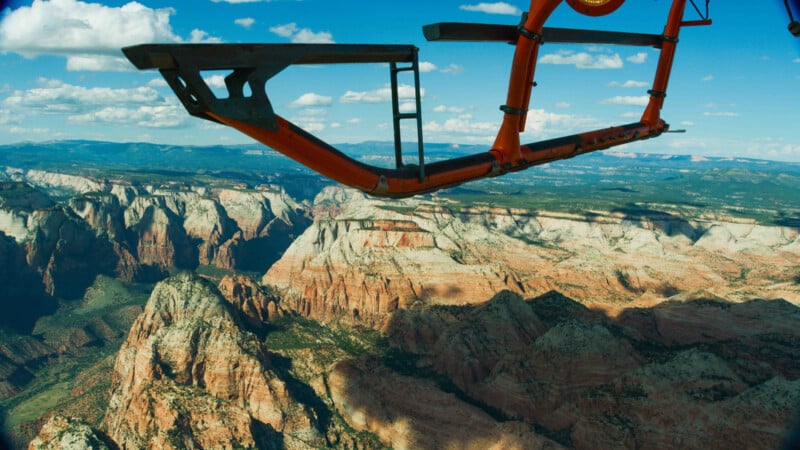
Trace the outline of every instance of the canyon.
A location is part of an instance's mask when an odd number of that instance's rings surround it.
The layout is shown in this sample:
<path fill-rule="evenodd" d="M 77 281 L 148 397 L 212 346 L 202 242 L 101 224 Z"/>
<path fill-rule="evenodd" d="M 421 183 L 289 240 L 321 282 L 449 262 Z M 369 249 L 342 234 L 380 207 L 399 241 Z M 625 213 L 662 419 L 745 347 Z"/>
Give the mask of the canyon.
<path fill-rule="evenodd" d="M 313 200 L 296 201 L 280 186 L 241 186 L 182 183 L 142 184 L 43 172 L 5 169 L 0 190 L 2 281 L 17 288 L 3 293 L 6 306 L 37 301 L 23 321 L 6 322 L 0 350 L 0 396 L 13 399 L 42 377 L 40 368 L 102 350 L 103 357 L 86 363 L 60 403 L 20 425 L 11 442 L 31 448 L 65 448 L 72 441 L 89 448 L 638 448 L 780 447 L 800 406 L 800 231 L 792 225 L 763 224 L 749 219 L 686 214 L 642 204 L 625 210 L 553 211 L 458 201 L 441 194 L 389 202 L 337 187 L 323 188 Z"/>

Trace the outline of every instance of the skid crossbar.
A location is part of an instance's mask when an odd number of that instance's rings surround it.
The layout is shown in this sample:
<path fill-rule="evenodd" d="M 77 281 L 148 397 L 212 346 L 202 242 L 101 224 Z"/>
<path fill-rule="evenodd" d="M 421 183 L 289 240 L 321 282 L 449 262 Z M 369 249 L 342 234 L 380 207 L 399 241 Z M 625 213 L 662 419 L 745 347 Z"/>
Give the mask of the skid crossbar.
<path fill-rule="evenodd" d="M 404 197 L 436 190 L 473 180 L 521 170 L 537 165 L 656 136 L 669 129 L 660 116 L 687 0 L 673 0 L 663 33 L 658 35 L 550 28 L 544 28 L 543 24 L 562 0 L 532 0 L 530 9 L 518 27 L 445 23 L 433 24 L 425 28 L 426 37 L 435 40 L 481 40 L 513 42 L 515 47 L 506 103 L 501 106 L 504 117 L 493 146 L 488 152 L 425 165 L 423 155 L 417 48 L 410 45 L 285 44 L 150 44 L 124 48 L 124 53 L 140 69 L 158 68 L 189 113 L 230 126 L 334 180 L 376 196 Z M 647 108 L 638 122 L 529 144 L 520 144 L 520 133 L 524 131 L 539 46 L 544 42 L 580 42 L 647 46 L 661 49 Z M 266 93 L 266 81 L 292 64 L 334 64 L 339 63 L 389 63 L 392 80 L 396 167 L 390 170 L 357 161 L 298 127 L 274 112 Z M 405 164 L 402 160 L 399 122 L 404 119 L 415 119 L 417 123 L 419 165 Z M 413 70 L 417 95 L 415 113 L 400 113 L 397 100 L 397 73 Z M 229 96 L 225 99 L 216 97 L 202 77 L 201 71 L 230 70 L 225 80 Z"/>

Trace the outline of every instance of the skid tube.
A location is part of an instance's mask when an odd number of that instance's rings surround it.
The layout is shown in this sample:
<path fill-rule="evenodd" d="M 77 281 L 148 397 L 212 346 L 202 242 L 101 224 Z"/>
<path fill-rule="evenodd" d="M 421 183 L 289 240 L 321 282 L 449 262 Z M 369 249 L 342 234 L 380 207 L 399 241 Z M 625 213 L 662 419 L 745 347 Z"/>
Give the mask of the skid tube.
<path fill-rule="evenodd" d="M 148 44 L 124 48 L 123 52 L 140 69 L 158 68 L 190 114 L 229 126 L 276 150 L 319 173 L 341 183 L 375 196 L 397 198 L 426 193 L 474 180 L 523 170 L 533 166 L 658 136 L 670 128 L 660 117 L 681 25 L 691 25 L 682 21 L 686 0 L 673 0 L 663 34 L 652 35 L 543 28 L 544 22 L 563 0 L 532 0 L 530 9 L 518 29 L 506 103 L 500 108 L 504 113 L 503 121 L 492 148 L 487 152 L 423 165 L 421 149 L 419 165 L 404 165 L 398 152 L 396 169 L 382 168 L 357 161 L 275 113 L 266 94 L 265 82 L 291 64 L 373 63 L 409 64 L 417 71 L 417 47 L 406 45 L 294 44 Z M 522 145 L 519 136 L 524 130 L 539 47 L 549 36 L 551 42 L 587 42 L 660 47 L 660 55 L 648 103 L 639 122 Z M 425 32 L 443 40 L 452 40 L 448 36 L 460 36 L 465 40 L 509 40 L 508 27 L 477 25 L 471 29 L 469 24 L 441 24 Z M 201 71 L 231 70 L 225 80 L 229 97 L 222 99 L 215 96 L 202 78 Z M 245 85 L 252 90 L 245 96 Z M 416 116 L 419 128 L 420 115 L 418 110 Z"/>

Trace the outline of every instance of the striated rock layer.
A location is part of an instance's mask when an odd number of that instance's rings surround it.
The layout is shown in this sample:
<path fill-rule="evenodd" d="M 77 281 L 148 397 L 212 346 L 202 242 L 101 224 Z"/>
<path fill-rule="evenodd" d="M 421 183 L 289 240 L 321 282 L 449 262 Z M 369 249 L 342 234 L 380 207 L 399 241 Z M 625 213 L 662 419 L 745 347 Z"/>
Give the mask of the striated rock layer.
<path fill-rule="evenodd" d="M 782 298 L 800 304 L 800 287 L 796 282 L 796 267 L 800 266 L 800 235 L 795 228 L 693 221 L 665 214 L 634 216 L 613 213 L 597 214 L 590 217 L 483 207 L 465 208 L 450 206 L 440 201 L 415 199 L 387 202 L 338 188 L 329 188 L 315 199 L 315 222 L 294 242 L 261 280 L 282 290 L 288 306 L 303 315 L 323 320 L 354 318 L 380 324 L 395 310 L 434 304 L 467 304 L 485 301 L 504 289 L 526 295 L 540 295 L 553 290 L 616 314 L 626 306 L 655 304 L 677 295 L 720 297 L 738 301 L 756 298 Z"/>
<path fill-rule="evenodd" d="M 104 423 L 110 437 L 123 448 L 229 448 L 237 446 L 273 448 L 282 444 L 289 448 L 324 445 L 324 439 L 317 430 L 315 416 L 291 395 L 286 385 L 273 370 L 266 350 L 256 336 L 244 330 L 238 313 L 207 281 L 185 273 L 160 282 L 154 290 L 143 314 L 137 319 L 120 351 L 114 368 L 111 399 Z"/>

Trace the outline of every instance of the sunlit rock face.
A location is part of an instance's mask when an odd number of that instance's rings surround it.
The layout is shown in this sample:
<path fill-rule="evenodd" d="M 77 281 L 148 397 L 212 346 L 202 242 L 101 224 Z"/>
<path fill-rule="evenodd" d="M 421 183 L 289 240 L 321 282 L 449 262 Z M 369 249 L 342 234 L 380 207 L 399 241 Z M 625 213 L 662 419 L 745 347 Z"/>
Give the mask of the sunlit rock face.
<path fill-rule="evenodd" d="M 52 416 L 44 425 L 41 429 L 37 437 L 32 440 L 28 446 L 28 450 L 82 449 L 89 450 L 108 450 L 113 447 L 109 446 L 105 440 L 97 435 L 95 431 L 88 426 L 72 419 L 60 416 Z"/>
<path fill-rule="evenodd" d="M 437 200 L 382 201 L 340 188 L 328 188 L 317 197 L 314 204 L 315 222 L 297 239 L 263 277 L 262 282 L 281 289 L 289 307 L 306 316 L 324 320 L 343 317 L 379 324 L 394 310 L 434 304 L 466 304 L 484 301 L 503 290 L 536 296 L 554 290 L 612 312 L 631 304 L 652 304 L 680 294 L 694 295 L 699 292 L 738 301 L 754 298 L 781 298 L 800 303 L 795 269 L 800 263 L 798 230 L 787 227 L 769 227 L 721 222 L 713 223 L 692 221 L 666 214 L 632 217 L 617 213 L 595 214 L 587 216 L 484 207 L 464 208 Z"/>
<path fill-rule="evenodd" d="M 502 235 L 489 233 L 484 227 L 469 225 L 433 210 L 408 215 L 403 209 L 416 207 L 416 203 L 385 204 L 349 191 L 329 189 L 315 199 L 315 219 L 313 224 L 291 245 L 282 258 L 271 267 L 261 282 L 284 290 L 287 305 L 304 315 L 323 320 L 343 316 L 375 322 L 379 322 L 396 310 L 424 304 L 461 304 L 487 298 L 505 288 L 523 293 L 526 288 L 507 261 L 508 254 L 501 258 L 501 253 L 508 252 L 522 256 L 512 248 L 512 240 Z"/>
<path fill-rule="evenodd" d="M 104 423 L 109 435 L 123 448 L 164 448 L 258 446 L 270 448 L 282 442 L 290 448 L 296 448 L 301 443 L 324 445 L 324 440 L 317 431 L 314 416 L 292 397 L 285 384 L 272 369 L 269 355 L 257 337 L 244 329 L 238 312 L 221 295 L 217 289 L 206 281 L 187 273 L 167 279 L 156 286 L 143 314 L 137 319 L 120 351 L 114 368 L 111 400 Z"/>

